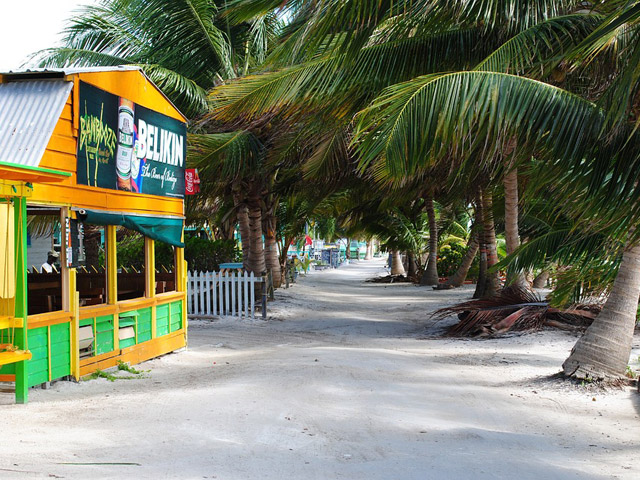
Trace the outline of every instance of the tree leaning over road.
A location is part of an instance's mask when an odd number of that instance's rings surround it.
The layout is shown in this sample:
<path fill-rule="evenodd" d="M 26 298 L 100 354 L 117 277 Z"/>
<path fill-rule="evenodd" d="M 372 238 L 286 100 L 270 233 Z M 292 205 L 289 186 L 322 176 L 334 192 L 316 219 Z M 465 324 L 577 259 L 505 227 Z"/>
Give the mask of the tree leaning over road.
<path fill-rule="evenodd" d="M 575 2 L 530 2 L 513 0 L 478 3 L 421 2 L 394 5 L 365 2 L 318 2 L 314 11 L 305 15 L 315 20 L 293 35 L 286 48 L 299 54 L 296 58 L 308 58 L 319 53 L 318 59 L 262 78 L 252 79 L 237 89 L 222 92 L 222 109 L 252 116 L 264 109 L 291 107 L 299 96 L 307 102 L 329 97 L 329 105 L 342 92 L 348 92 L 349 79 L 365 80 L 368 72 L 388 72 L 358 56 L 378 39 L 400 38 L 435 31 L 452 22 L 469 25 L 475 22 L 487 31 L 501 29 L 507 40 L 495 53 L 479 64 L 476 72 L 428 73 L 402 83 L 391 84 L 359 114 L 354 144 L 363 166 L 384 157 L 389 175 L 405 178 L 424 162 L 437 162 L 452 155 L 466 156 L 474 150 L 511 173 L 520 163 L 509 159 L 506 165 L 500 155 L 506 143 L 514 141 L 519 149 L 551 162 L 562 162 L 563 168 L 579 177 L 586 161 L 593 178 L 603 178 L 603 172 L 612 167 L 602 154 L 609 140 L 602 134 L 615 102 L 603 102 L 604 111 L 591 102 L 567 91 L 526 77 L 555 77 L 561 82 L 567 68 L 562 62 L 579 43 L 599 45 L 593 29 L 602 24 L 600 31 L 620 38 L 630 59 L 635 48 L 622 31 L 602 16 L 578 11 L 583 6 Z M 604 3 L 600 9 L 605 16 L 611 10 L 616 17 L 624 9 L 625 19 L 637 9 L 637 2 L 614 2 Z M 351 68 L 353 75 L 333 75 L 321 85 L 323 55 L 331 57 L 334 69 Z M 591 375 L 621 374 L 625 370 L 616 365 L 608 372 L 600 367 L 592 370 Z M 635 77 L 630 73 L 619 75 L 618 91 Z M 619 173 L 617 178 L 608 180 L 610 185 L 619 181 L 618 187 L 628 189 L 629 184 Z M 593 180 L 586 193 L 592 198 L 602 191 Z M 501 17 L 508 11 L 515 21 L 505 23 Z M 385 29 L 384 22 L 392 18 L 391 27 Z M 586 27 L 576 36 L 578 24 Z M 613 152 L 617 162 L 623 157 L 617 152 Z M 514 191 L 512 181 L 508 193 Z M 307 56 L 299 53 L 306 48 Z M 249 6 L 260 3 L 248 1 Z M 593 49 L 587 52 L 593 58 Z"/>

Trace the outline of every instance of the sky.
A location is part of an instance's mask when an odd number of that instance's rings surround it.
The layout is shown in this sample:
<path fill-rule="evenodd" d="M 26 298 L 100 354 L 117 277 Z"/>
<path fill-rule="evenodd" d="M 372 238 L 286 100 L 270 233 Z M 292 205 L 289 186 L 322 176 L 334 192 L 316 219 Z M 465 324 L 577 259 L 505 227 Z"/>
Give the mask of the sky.
<path fill-rule="evenodd" d="M 42 49 L 49 48 L 57 45 L 66 21 L 79 6 L 93 3 L 97 0 L 1 0 L 0 13 L 0 71 L 14 70 L 19 69 L 21 64 L 25 62 L 30 54 Z"/>

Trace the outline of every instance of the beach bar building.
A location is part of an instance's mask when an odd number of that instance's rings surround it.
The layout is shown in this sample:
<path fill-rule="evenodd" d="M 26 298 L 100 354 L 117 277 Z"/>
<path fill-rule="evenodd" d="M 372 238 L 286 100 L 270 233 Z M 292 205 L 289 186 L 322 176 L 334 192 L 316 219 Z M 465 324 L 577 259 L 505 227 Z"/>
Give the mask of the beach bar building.
<path fill-rule="evenodd" d="M 135 364 L 186 346 L 186 264 L 183 251 L 184 209 L 184 169 L 186 158 L 186 119 L 139 68 L 130 67 L 110 67 L 93 69 L 35 71 L 0 74 L 0 382 L 14 382 L 16 403 L 27 403 L 29 388 L 60 379 L 73 379 L 124 362 Z M 125 233 L 129 239 L 137 235 L 143 245 L 139 268 L 119 264 L 117 242 Z M 161 270 L 155 261 L 158 241 L 173 257 Z M 36 246 L 44 242 L 48 254 L 43 256 Z"/>

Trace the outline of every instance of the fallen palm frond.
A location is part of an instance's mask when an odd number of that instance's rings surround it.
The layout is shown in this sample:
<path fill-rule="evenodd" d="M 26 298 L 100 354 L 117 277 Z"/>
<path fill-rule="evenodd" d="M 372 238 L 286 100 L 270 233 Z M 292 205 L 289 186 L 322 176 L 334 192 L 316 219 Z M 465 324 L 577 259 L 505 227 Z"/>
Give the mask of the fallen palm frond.
<path fill-rule="evenodd" d="M 512 286 L 505 289 L 494 297 L 469 301 L 438 310 L 432 315 L 437 319 L 442 319 L 450 315 L 456 314 L 460 321 L 447 330 L 446 336 L 465 336 L 470 337 L 499 335 L 509 331 L 535 331 L 547 326 L 568 330 L 577 330 L 586 328 L 600 311 L 601 305 L 578 305 L 568 309 L 558 309 L 552 307 L 535 293 L 525 288 Z"/>
<path fill-rule="evenodd" d="M 382 277 L 378 277 L 367 280 L 366 282 L 371 283 L 410 283 L 413 281 L 404 275 L 389 275 Z"/>

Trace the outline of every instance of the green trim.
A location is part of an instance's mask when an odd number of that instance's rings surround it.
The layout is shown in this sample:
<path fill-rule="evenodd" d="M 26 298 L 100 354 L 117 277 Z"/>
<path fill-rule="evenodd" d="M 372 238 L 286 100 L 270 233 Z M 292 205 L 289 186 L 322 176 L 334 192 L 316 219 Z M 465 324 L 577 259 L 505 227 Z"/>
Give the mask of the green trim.
<path fill-rule="evenodd" d="M 52 169 L 40 167 L 36 167 L 0 161 L 0 168 L 4 167 L 15 168 L 23 169 L 28 171 L 40 173 L 51 174 L 60 176 L 65 177 L 70 177 L 72 173 L 60 171 Z"/>

